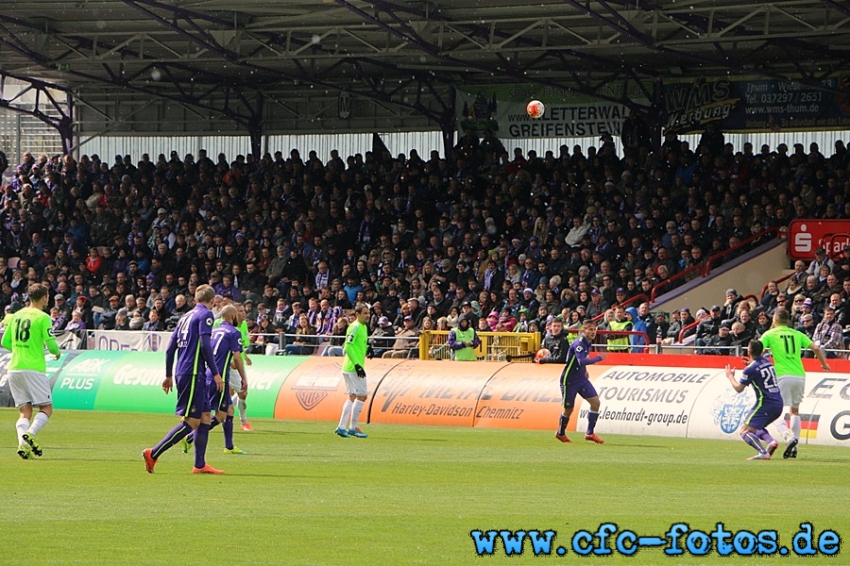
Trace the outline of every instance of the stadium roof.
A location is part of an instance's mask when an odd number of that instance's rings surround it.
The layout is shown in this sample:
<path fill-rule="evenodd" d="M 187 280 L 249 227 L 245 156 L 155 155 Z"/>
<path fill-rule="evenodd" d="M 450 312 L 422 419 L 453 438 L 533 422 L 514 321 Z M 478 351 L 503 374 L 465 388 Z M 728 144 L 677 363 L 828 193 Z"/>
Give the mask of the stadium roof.
<path fill-rule="evenodd" d="M 778 0 L 766 2 L 741 2 L 737 0 L 539 0 L 531 3 L 518 0 L 312 0 L 174 0 L 75 1 L 53 0 L 7 0 L 0 12 L 0 72 L 10 77 L 41 80 L 70 89 L 81 101 L 109 93 L 130 92 L 213 110 L 229 97 L 249 103 L 257 94 L 272 98 L 304 85 L 361 96 L 385 103 L 415 106 L 407 87 L 431 93 L 456 85 L 534 84 L 573 89 L 588 94 L 599 93 L 607 82 L 629 80 L 650 84 L 658 78 L 739 75 L 794 79 L 810 84 L 850 68 L 850 8 L 844 0 Z"/>

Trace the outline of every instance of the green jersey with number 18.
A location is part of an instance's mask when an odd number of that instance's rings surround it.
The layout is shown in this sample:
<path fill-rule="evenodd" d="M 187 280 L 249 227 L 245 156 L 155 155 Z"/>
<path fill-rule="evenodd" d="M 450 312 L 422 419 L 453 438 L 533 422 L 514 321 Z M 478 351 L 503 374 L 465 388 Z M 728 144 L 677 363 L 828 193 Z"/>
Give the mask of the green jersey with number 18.
<path fill-rule="evenodd" d="M 60 350 L 51 331 L 52 323 L 50 316 L 40 310 L 31 307 L 27 307 L 15 313 L 7 323 L 2 340 L 2 346 L 10 350 L 12 354 L 8 370 L 24 370 L 46 372 L 46 364 L 44 350 L 45 343 L 53 355 L 60 355 Z"/>

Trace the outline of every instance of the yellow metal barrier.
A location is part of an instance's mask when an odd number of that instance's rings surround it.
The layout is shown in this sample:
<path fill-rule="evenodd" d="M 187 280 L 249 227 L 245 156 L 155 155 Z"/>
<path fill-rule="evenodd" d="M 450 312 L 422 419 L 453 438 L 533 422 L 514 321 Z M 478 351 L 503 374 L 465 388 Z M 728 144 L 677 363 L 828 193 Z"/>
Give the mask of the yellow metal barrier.
<path fill-rule="evenodd" d="M 518 361 L 531 362 L 534 353 L 540 348 L 541 338 L 539 333 L 515 333 L 477 332 L 482 344 L 475 350 L 479 360 L 505 360 L 506 356 L 519 357 Z M 450 360 L 452 355 L 447 343 L 448 337 L 448 331 L 425 331 L 420 334 L 419 340 L 419 360 Z"/>

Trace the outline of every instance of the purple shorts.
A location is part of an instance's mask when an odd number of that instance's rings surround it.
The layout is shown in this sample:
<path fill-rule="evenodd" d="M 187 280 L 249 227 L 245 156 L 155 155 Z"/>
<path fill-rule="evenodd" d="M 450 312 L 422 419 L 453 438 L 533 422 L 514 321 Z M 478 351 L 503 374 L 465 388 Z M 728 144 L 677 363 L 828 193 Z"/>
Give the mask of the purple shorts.
<path fill-rule="evenodd" d="M 229 389 L 226 376 L 222 376 L 224 380 L 222 391 L 218 391 L 214 380 L 212 376 L 206 376 L 206 385 L 209 395 L 211 411 L 220 411 L 227 412 L 232 403 L 232 399 L 229 393 Z"/>
<path fill-rule="evenodd" d="M 190 418 L 200 418 L 203 412 L 210 412 L 210 399 L 207 390 L 206 379 L 206 375 L 190 376 L 183 376 L 175 377 L 175 386 L 178 396 L 175 413 L 179 416 Z"/>
<path fill-rule="evenodd" d="M 777 420 L 782 415 L 783 407 L 781 404 L 772 403 L 766 404 L 761 404 L 757 403 L 751 410 L 744 422 L 747 425 L 757 430 L 765 428 L 773 422 Z"/>
<path fill-rule="evenodd" d="M 561 384 L 561 391 L 563 399 L 562 407 L 569 409 L 573 408 L 576 395 L 578 394 L 582 396 L 582 398 L 587 399 L 598 396 L 597 392 L 590 381 L 586 379 L 574 382 L 568 381 L 566 388 L 566 392 L 563 384 Z"/>

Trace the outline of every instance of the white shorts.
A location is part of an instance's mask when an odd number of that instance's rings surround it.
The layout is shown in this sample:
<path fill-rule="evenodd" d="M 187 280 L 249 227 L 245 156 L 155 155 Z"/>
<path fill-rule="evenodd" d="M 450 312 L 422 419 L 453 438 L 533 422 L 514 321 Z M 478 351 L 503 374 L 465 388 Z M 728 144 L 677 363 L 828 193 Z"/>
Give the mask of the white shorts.
<path fill-rule="evenodd" d="M 231 369 L 229 376 L 228 383 L 229 387 L 237 394 L 242 392 L 242 381 L 241 377 L 237 371 Z"/>
<path fill-rule="evenodd" d="M 777 378 L 782 399 L 784 405 L 798 408 L 800 405 L 804 396 L 805 384 L 805 378 L 800 376 L 781 376 Z"/>
<path fill-rule="evenodd" d="M 50 381 L 44 373 L 36 371 L 26 370 L 11 370 L 8 372 L 9 378 L 9 387 L 17 408 L 21 407 L 28 404 L 38 407 L 52 404 L 52 399 Z"/>
<path fill-rule="evenodd" d="M 363 396 L 367 396 L 367 383 L 366 378 L 359 377 L 356 372 L 345 372 L 344 370 L 343 374 L 346 384 L 346 393 L 350 395 Z"/>

